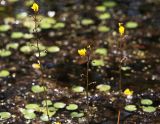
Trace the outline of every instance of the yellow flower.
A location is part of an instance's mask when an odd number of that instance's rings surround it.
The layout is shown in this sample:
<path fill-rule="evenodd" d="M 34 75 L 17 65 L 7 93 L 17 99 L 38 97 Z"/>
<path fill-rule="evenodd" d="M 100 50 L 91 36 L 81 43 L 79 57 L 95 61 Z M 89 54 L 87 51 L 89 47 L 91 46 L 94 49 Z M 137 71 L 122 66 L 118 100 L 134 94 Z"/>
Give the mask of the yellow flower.
<path fill-rule="evenodd" d="M 131 96 L 133 93 L 133 91 L 127 88 L 126 90 L 125 88 L 124 95 L 129 96 Z"/>
<path fill-rule="evenodd" d="M 33 63 L 32 66 L 34 69 L 40 69 L 40 64 L 36 63 Z"/>
<path fill-rule="evenodd" d="M 61 122 L 54 122 L 54 124 L 61 124 Z"/>
<path fill-rule="evenodd" d="M 78 54 L 81 56 L 86 56 L 86 52 L 87 52 L 85 48 L 83 49 L 78 50 Z"/>
<path fill-rule="evenodd" d="M 30 8 L 33 9 L 34 12 L 38 12 L 39 8 L 39 5 L 37 3 L 33 3 L 32 7 Z"/>
<path fill-rule="evenodd" d="M 118 23 L 119 25 L 119 32 L 122 37 L 123 33 L 124 35 L 125 29 L 122 23 Z"/>

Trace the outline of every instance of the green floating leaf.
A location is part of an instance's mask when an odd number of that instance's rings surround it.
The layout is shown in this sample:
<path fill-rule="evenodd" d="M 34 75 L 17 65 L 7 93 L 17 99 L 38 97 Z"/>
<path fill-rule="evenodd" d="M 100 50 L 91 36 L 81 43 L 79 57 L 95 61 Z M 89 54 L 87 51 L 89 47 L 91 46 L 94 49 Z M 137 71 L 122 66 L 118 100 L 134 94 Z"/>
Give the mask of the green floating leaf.
<path fill-rule="evenodd" d="M 102 33 L 110 31 L 110 28 L 106 26 L 102 25 L 100 26 L 98 26 L 98 31 L 100 32 L 104 32 Z"/>
<path fill-rule="evenodd" d="M 68 104 L 70 105 L 66 106 L 66 109 L 69 110 L 74 110 L 78 109 L 78 105 L 76 104 Z"/>
<path fill-rule="evenodd" d="M 125 66 L 120 68 L 124 71 L 126 71 L 132 69 L 128 66 Z"/>
<path fill-rule="evenodd" d="M 10 72 L 7 70 L 1 70 L 0 73 L 0 77 L 6 77 L 10 75 Z"/>
<path fill-rule="evenodd" d="M 11 55 L 12 54 L 11 51 L 5 49 L 1 49 L 0 52 L 0 57 L 7 57 Z"/>
<path fill-rule="evenodd" d="M 8 2 L 13 3 L 18 2 L 18 0 L 7 0 Z"/>
<path fill-rule="evenodd" d="M 43 57 L 47 55 L 48 54 L 44 51 L 41 51 L 40 53 L 40 57 Z M 35 56 L 38 57 L 39 57 L 39 52 L 34 53 Z"/>
<path fill-rule="evenodd" d="M 44 17 L 40 23 L 40 25 L 43 24 L 55 24 L 56 22 L 57 21 L 53 18 L 49 17 Z"/>
<path fill-rule="evenodd" d="M 31 53 L 33 49 L 32 50 L 31 46 L 25 45 L 26 46 L 22 46 L 20 49 L 20 51 L 26 54 L 27 54 Z"/>
<path fill-rule="evenodd" d="M 5 120 L 10 118 L 11 116 L 12 115 L 8 112 L 0 112 L 0 120 Z"/>
<path fill-rule="evenodd" d="M 106 9 L 106 7 L 101 5 L 100 6 L 96 6 L 96 10 L 100 12 L 104 12 Z"/>
<path fill-rule="evenodd" d="M 93 59 L 91 63 L 93 67 L 94 66 L 104 66 L 105 65 L 103 60 L 99 59 L 100 60 L 96 59 L 94 61 Z"/>
<path fill-rule="evenodd" d="M 28 16 L 27 12 L 20 12 L 22 13 L 18 13 L 16 16 L 17 19 L 23 19 L 27 17 Z"/>
<path fill-rule="evenodd" d="M 106 56 L 107 54 L 107 49 L 105 48 L 99 48 L 97 49 L 96 49 L 95 53 Z"/>
<path fill-rule="evenodd" d="M 23 35 L 25 35 L 21 32 L 12 32 L 11 37 L 13 39 L 18 39 L 23 38 Z"/>
<path fill-rule="evenodd" d="M 98 14 L 98 18 L 102 20 L 105 20 L 111 18 L 111 17 L 110 13 L 103 13 L 99 15 Z"/>
<path fill-rule="evenodd" d="M 45 105 L 49 106 L 52 105 L 52 101 L 50 100 L 43 100 L 42 103 L 43 106 L 47 106 Z"/>
<path fill-rule="evenodd" d="M 36 114 L 35 114 L 33 109 L 25 109 L 21 108 L 19 109 L 22 114 L 23 114 L 25 119 L 31 119 L 29 120 L 34 119 L 36 118 Z"/>
<path fill-rule="evenodd" d="M 55 29 L 61 29 L 65 27 L 65 23 L 61 22 L 57 22 L 53 27 Z"/>
<path fill-rule="evenodd" d="M 102 4 L 106 7 L 111 8 L 116 6 L 118 4 L 116 2 L 112 1 L 106 1 Z"/>
<path fill-rule="evenodd" d="M 57 46 L 49 46 L 51 47 L 47 47 L 47 52 L 53 53 L 61 51 L 59 50 L 61 49 Z"/>
<path fill-rule="evenodd" d="M 150 99 L 141 99 L 141 104 L 144 105 L 152 105 L 153 103 L 154 102 Z"/>
<path fill-rule="evenodd" d="M 137 22 L 129 21 L 131 22 L 127 22 L 125 26 L 125 27 L 130 29 L 137 28 L 138 27 L 138 23 Z"/>
<path fill-rule="evenodd" d="M 5 32 L 11 29 L 11 26 L 9 25 L 0 25 L 0 32 Z"/>
<path fill-rule="evenodd" d="M 32 91 L 32 92 L 36 93 L 40 93 L 45 91 L 47 88 L 44 86 L 34 85 L 34 87 L 33 85 L 31 89 Z"/>
<path fill-rule="evenodd" d="M 35 36 L 33 34 L 29 34 L 25 33 L 23 36 L 24 39 L 31 39 Z"/>
<path fill-rule="evenodd" d="M 80 86 L 73 86 L 72 89 L 73 92 L 79 93 L 84 91 L 84 87 Z"/>
<path fill-rule="evenodd" d="M 54 102 L 54 107 L 60 109 L 64 108 L 66 105 L 65 103 L 61 102 L 56 102 L 55 104 Z"/>
<path fill-rule="evenodd" d="M 131 111 L 130 112 L 138 110 L 136 109 L 138 108 L 134 105 L 126 105 L 124 109 L 127 111 Z"/>
<path fill-rule="evenodd" d="M 9 43 L 6 45 L 6 49 L 16 49 L 14 50 L 18 49 L 19 45 L 19 43 Z"/>
<path fill-rule="evenodd" d="M 53 26 L 51 24 L 47 23 L 42 23 L 41 25 L 40 23 L 40 28 L 45 29 L 49 29 Z"/>
<path fill-rule="evenodd" d="M 149 112 L 149 113 L 157 111 L 156 110 L 156 108 L 152 106 L 146 106 L 148 107 L 144 106 L 143 105 L 142 110 L 145 112 Z"/>
<path fill-rule="evenodd" d="M 89 25 L 94 24 L 94 21 L 93 20 L 88 18 L 89 19 L 85 18 L 87 19 L 83 19 L 81 22 L 83 26 L 84 24 L 85 26 Z"/>
<path fill-rule="evenodd" d="M 97 89 L 100 91 L 104 91 L 102 92 L 108 91 L 112 88 L 111 87 L 110 85 L 103 84 L 99 84 L 101 85 L 97 85 L 96 88 Z"/>
<path fill-rule="evenodd" d="M 31 109 L 37 111 L 41 110 L 40 109 L 40 106 L 37 104 L 28 104 L 24 107 L 27 109 Z"/>
<path fill-rule="evenodd" d="M 83 112 L 77 113 L 79 112 L 73 112 L 70 114 L 72 118 L 80 118 L 84 116 L 84 113 Z"/>
<path fill-rule="evenodd" d="M 41 115 L 40 118 L 41 120 L 46 122 L 50 120 L 49 119 L 47 115 L 45 114 Z"/>

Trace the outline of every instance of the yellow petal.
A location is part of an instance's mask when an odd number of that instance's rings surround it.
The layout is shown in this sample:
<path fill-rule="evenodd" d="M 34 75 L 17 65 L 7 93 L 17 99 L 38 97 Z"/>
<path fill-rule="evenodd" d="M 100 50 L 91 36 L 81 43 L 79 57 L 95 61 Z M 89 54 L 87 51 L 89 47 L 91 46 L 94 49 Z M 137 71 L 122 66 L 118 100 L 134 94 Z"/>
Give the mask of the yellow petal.
<path fill-rule="evenodd" d="M 125 88 L 124 95 L 128 96 L 133 94 L 133 91 L 127 88 L 126 90 Z"/>
<path fill-rule="evenodd" d="M 39 5 L 37 3 L 33 3 L 32 7 L 30 8 L 33 9 L 34 12 L 38 12 L 39 8 Z"/>
<path fill-rule="evenodd" d="M 78 54 L 81 56 L 86 56 L 86 52 L 87 52 L 85 48 L 83 49 L 78 50 Z"/>
<path fill-rule="evenodd" d="M 119 32 L 121 36 L 124 35 L 125 29 L 123 25 L 121 24 L 123 23 L 118 23 L 119 25 Z"/>
<path fill-rule="evenodd" d="M 40 69 L 40 64 L 34 63 L 33 62 L 32 67 L 35 69 Z"/>

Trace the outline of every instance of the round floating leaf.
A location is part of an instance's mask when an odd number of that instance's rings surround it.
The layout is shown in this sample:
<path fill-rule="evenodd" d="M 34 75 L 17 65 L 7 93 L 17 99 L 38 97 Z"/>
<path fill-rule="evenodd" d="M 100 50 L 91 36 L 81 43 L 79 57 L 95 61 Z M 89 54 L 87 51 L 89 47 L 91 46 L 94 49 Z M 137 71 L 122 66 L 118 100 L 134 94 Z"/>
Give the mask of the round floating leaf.
<path fill-rule="evenodd" d="M 37 111 L 41 110 L 40 109 L 40 106 L 37 104 L 28 104 L 24 107 L 27 109 L 31 109 Z"/>
<path fill-rule="evenodd" d="M 36 114 L 35 114 L 33 109 L 25 109 L 21 108 L 19 109 L 24 116 L 25 119 L 35 119 L 36 118 Z"/>
<path fill-rule="evenodd" d="M 97 85 L 96 88 L 97 89 L 100 91 L 108 91 L 112 88 L 111 87 L 110 85 L 103 84 L 99 84 L 101 85 Z"/>
<path fill-rule="evenodd" d="M 18 49 L 19 45 L 18 43 L 9 43 L 6 45 L 6 49 Z"/>
<path fill-rule="evenodd" d="M 80 86 L 74 86 L 72 89 L 73 92 L 79 93 L 84 91 L 84 87 Z"/>
<path fill-rule="evenodd" d="M 98 31 L 101 32 L 107 32 L 111 29 L 109 27 L 102 25 L 100 26 L 98 26 Z"/>
<path fill-rule="evenodd" d="M 16 16 L 17 19 L 23 19 L 28 16 L 27 12 L 20 12 L 22 13 L 18 13 Z"/>
<path fill-rule="evenodd" d="M 43 92 L 47 89 L 46 88 L 45 86 L 33 85 L 35 86 L 32 86 L 31 90 L 33 91 L 31 92 L 38 93 Z"/>
<path fill-rule="evenodd" d="M 20 51 L 26 54 L 28 54 L 32 52 L 32 50 L 31 46 L 30 46 L 24 45 L 26 46 L 22 46 L 20 49 Z"/>
<path fill-rule="evenodd" d="M 43 57 L 47 55 L 48 54 L 44 51 L 41 51 L 40 53 L 40 57 Z M 37 52 L 33 54 L 37 57 L 39 57 L 39 53 Z"/>
<path fill-rule="evenodd" d="M 152 105 L 153 103 L 154 102 L 150 99 L 141 99 L 141 104 L 144 105 Z"/>
<path fill-rule="evenodd" d="M 125 28 L 131 28 L 129 29 L 137 28 L 138 27 L 138 23 L 137 22 L 129 21 L 131 22 L 127 22 L 125 26 L 127 27 Z"/>
<path fill-rule="evenodd" d="M 43 100 L 42 103 L 43 106 L 47 106 L 45 105 L 49 106 L 52 105 L 52 101 L 50 100 Z M 47 104 L 46 105 L 46 103 L 47 103 Z"/>
<path fill-rule="evenodd" d="M 142 110 L 145 112 L 149 112 L 149 113 L 157 111 L 156 110 L 156 108 L 152 106 L 146 106 L 148 107 L 144 106 L 143 105 Z"/>
<path fill-rule="evenodd" d="M 84 116 L 84 113 L 83 112 L 77 113 L 79 112 L 72 112 L 71 115 L 72 118 L 80 118 Z"/>
<path fill-rule="evenodd" d="M 5 32 L 11 29 L 11 26 L 9 25 L 0 25 L 0 32 Z"/>
<path fill-rule="evenodd" d="M 101 60 L 96 59 L 94 61 L 93 59 L 91 63 L 93 67 L 94 66 L 104 66 L 105 65 L 103 60 L 99 59 Z"/>
<path fill-rule="evenodd" d="M 105 13 L 98 15 L 98 18 L 102 20 L 105 20 L 111 18 L 111 17 L 110 13 Z"/>
<path fill-rule="evenodd" d="M 12 54 L 11 51 L 5 49 L 1 49 L 0 52 L 0 57 L 7 57 L 11 55 Z"/>
<path fill-rule="evenodd" d="M 78 105 L 76 104 L 68 104 L 70 105 L 66 106 L 66 109 L 69 110 L 74 110 L 78 109 Z"/>
<path fill-rule="evenodd" d="M 47 47 L 47 51 L 51 53 L 59 52 L 60 50 L 61 49 L 57 46 L 50 46 L 52 47 Z"/>
<path fill-rule="evenodd" d="M 40 28 L 45 29 L 49 29 L 53 26 L 51 24 L 47 23 L 42 23 L 41 25 L 40 23 Z"/>
<path fill-rule="evenodd" d="M 111 8 L 117 5 L 117 3 L 113 1 L 106 1 L 102 4 L 106 7 Z"/>
<path fill-rule="evenodd" d="M 10 72 L 7 70 L 1 70 L 0 73 L 0 77 L 6 77 L 10 75 Z"/>
<path fill-rule="evenodd" d="M 46 122 L 50 120 L 49 119 L 47 115 L 45 114 L 44 114 L 41 116 L 40 117 L 41 120 Z"/>
<path fill-rule="evenodd" d="M 128 66 L 125 66 L 120 68 L 124 71 L 126 71 L 132 69 Z"/>
<path fill-rule="evenodd" d="M 124 109 L 127 111 L 131 111 L 130 112 L 138 110 L 136 109 L 138 108 L 134 105 L 126 105 Z"/>
<path fill-rule="evenodd" d="M 105 48 L 99 48 L 97 49 L 96 49 L 95 53 L 106 56 L 107 54 L 107 49 Z"/>
<path fill-rule="evenodd" d="M 60 29 L 65 27 L 65 23 L 61 22 L 57 22 L 53 27 L 55 29 Z"/>
<path fill-rule="evenodd" d="M 13 39 L 18 39 L 23 38 L 23 33 L 21 32 L 12 32 L 11 37 Z"/>
<path fill-rule="evenodd" d="M 24 39 L 31 39 L 35 36 L 33 34 L 29 34 L 25 33 L 23 36 Z"/>
<path fill-rule="evenodd" d="M 67 105 L 65 103 L 61 102 L 56 102 L 55 104 L 54 102 L 54 107 L 60 109 L 65 107 Z"/>
<path fill-rule="evenodd" d="M 0 112 L 0 120 L 5 120 L 10 118 L 11 116 L 12 115 L 8 112 Z"/>
<path fill-rule="evenodd" d="M 81 21 L 82 25 L 86 25 L 85 26 L 93 24 L 95 22 L 91 19 L 86 19 L 88 18 L 84 19 Z"/>
<path fill-rule="evenodd" d="M 56 22 L 57 21 L 53 18 L 48 17 L 44 17 L 40 23 L 40 25 L 43 24 L 55 24 Z"/>
<path fill-rule="evenodd" d="M 101 5 L 100 6 L 96 6 L 96 10 L 100 12 L 104 12 L 106 9 L 106 7 Z"/>

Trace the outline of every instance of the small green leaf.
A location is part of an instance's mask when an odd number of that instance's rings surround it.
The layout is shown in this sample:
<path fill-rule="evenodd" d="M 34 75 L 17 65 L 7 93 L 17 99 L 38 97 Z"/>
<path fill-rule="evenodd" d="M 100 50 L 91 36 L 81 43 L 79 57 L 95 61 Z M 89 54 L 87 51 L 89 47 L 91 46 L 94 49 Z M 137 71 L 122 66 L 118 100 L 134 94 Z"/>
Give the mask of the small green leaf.
<path fill-rule="evenodd" d="M 0 77 L 6 77 L 10 75 L 10 72 L 7 70 L 1 70 L 0 73 Z"/>
<path fill-rule="evenodd" d="M 40 93 L 45 91 L 46 89 L 46 87 L 44 86 L 34 85 L 34 87 L 33 85 L 31 89 L 32 91 L 32 92 L 36 93 Z"/>
<path fill-rule="evenodd" d="M 0 25 L 0 32 L 5 32 L 11 29 L 11 26 L 9 25 Z"/>
<path fill-rule="evenodd" d="M 103 25 L 99 25 L 101 26 L 97 26 L 99 27 L 97 28 L 99 32 L 104 32 L 102 33 L 107 32 L 111 29 L 108 27 Z"/>
<path fill-rule="evenodd" d="M 149 106 L 145 107 L 147 106 L 142 106 L 142 110 L 145 112 L 149 112 L 149 113 L 157 111 L 156 110 L 156 108 L 152 106 Z"/>
<path fill-rule="evenodd" d="M 99 84 L 101 85 L 97 85 L 96 88 L 97 89 L 100 91 L 104 91 L 102 92 L 108 91 L 112 88 L 111 87 L 110 85 L 103 84 Z"/>
<path fill-rule="evenodd" d="M 141 99 L 141 104 L 144 105 L 152 105 L 153 103 L 154 102 L 150 99 Z"/>
<path fill-rule="evenodd" d="M 12 32 L 11 37 L 13 39 L 18 39 L 23 38 L 23 33 L 21 32 Z"/>
<path fill-rule="evenodd" d="M 60 109 L 65 107 L 67 105 L 65 103 L 61 102 L 56 102 L 55 104 L 54 102 L 54 107 Z"/>
<path fill-rule="evenodd" d="M 124 109 L 127 111 L 131 111 L 130 112 L 138 110 L 136 109 L 138 108 L 134 105 L 126 105 Z"/>
<path fill-rule="evenodd" d="M 79 93 L 84 91 L 84 87 L 80 86 L 73 86 L 72 89 L 73 92 Z"/>
<path fill-rule="evenodd" d="M 76 104 L 68 104 L 70 105 L 66 106 L 66 109 L 69 110 L 74 110 L 78 109 L 78 105 Z"/>
<path fill-rule="evenodd" d="M 49 119 L 47 115 L 45 114 L 41 115 L 40 118 L 41 120 L 46 122 L 50 120 Z"/>
<path fill-rule="evenodd" d="M 95 22 L 93 20 L 88 18 L 89 19 L 85 18 L 87 19 L 84 19 L 81 21 L 82 25 L 86 25 L 85 26 L 93 24 Z"/>
<path fill-rule="evenodd" d="M 104 12 L 106 9 L 106 7 L 101 5 L 100 6 L 96 6 L 96 10 L 100 12 Z"/>
<path fill-rule="evenodd" d="M 52 105 L 52 101 L 50 100 L 43 100 L 42 103 L 43 106 L 47 106 L 45 105 L 49 106 Z"/>
<path fill-rule="evenodd" d="M 105 20 L 111 18 L 111 17 L 110 13 L 103 13 L 99 15 L 98 14 L 98 18 L 101 20 Z"/>
<path fill-rule="evenodd" d="M 28 104 L 24 107 L 27 109 L 32 109 L 36 111 L 39 111 L 40 110 L 40 106 L 37 104 Z"/>
<path fill-rule="evenodd" d="M 19 45 L 18 43 L 9 43 L 6 45 L 6 49 L 16 49 L 14 50 L 18 49 Z"/>
<path fill-rule="evenodd" d="M 36 118 L 36 114 L 35 114 L 33 109 L 25 109 L 21 108 L 19 109 L 22 114 L 23 114 L 25 119 L 35 119 Z"/>
<path fill-rule="evenodd" d="M 32 52 L 32 50 L 31 46 L 30 46 L 24 45 L 26 46 L 22 46 L 20 49 L 20 51 L 26 54 L 28 54 Z"/>
<path fill-rule="evenodd" d="M 65 27 L 65 23 L 61 22 L 57 22 L 53 27 L 55 29 L 60 29 Z"/>
<path fill-rule="evenodd" d="M 96 59 L 94 61 L 93 59 L 91 63 L 93 67 L 94 66 L 104 66 L 105 65 L 103 60 L 99 59 L 100 60 Z"/>
<path fill-rule="evenodd" d="M 77 113 L 79 112 L 72 112 L 71 115 L 72 118 L 80 118 L 84 116 L 84 113 L 83 112 Z"/>
<path fill-rule="evenodd" d="M 0 120 L 5 120 L 10 118 L 11 116 L 12 115 L 8 112 L 0 112 Z"/>
<path fill-rule="evenodd" d="M 111 8 L 117 5 L 117 3 L 113 1 L 106 1 L 102 4 L 106 7 Z"/>
<path fill-rule="evenodd" d="M 51 47 L 47 47 L 47 52 L 53 53 L 61 51 L 59 50 L 61 49 L 57 46 L 49 46 Z"/>
<path fill-rule="evenodd" d="M 96 49 L 95 53 L 106 56 L 107 54 L 107 49 L 105 48 L 99 48 L 97 49 Z"/>
<path fill-rule="evenodd" d="M 138 27 L 138 23 L 137 22 L 129 21 L 131 22 L 127 22 L 125 26 L 127 27 L 125 28 L 134 29 L 132 28 L 137 28 Z"/>
<path fill-rule="evenodd" d="M 0 57 L 7 57 L 11 55 L 12 54 L 11 51 L 4 49 L 0 49 Z"/>

